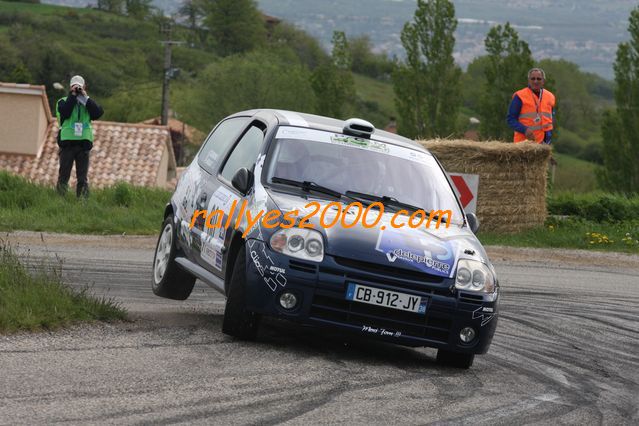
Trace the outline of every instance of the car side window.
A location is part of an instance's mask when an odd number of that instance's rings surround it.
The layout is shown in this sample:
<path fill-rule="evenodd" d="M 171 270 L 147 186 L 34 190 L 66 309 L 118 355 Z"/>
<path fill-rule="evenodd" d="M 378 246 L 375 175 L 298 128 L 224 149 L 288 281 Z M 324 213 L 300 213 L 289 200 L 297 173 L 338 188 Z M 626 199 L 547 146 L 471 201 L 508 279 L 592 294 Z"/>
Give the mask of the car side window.
<path fill-rule="evenodd" d="M 227 181 L 231 181 L 237 170 L 243 167 L 251 170 L 257 158 L 264 139 L 264 130 L 257 125 L 252 125 L 242 137 L 231 153 L 222 170 L 221 174 Z"/>
<path fill-rule="evenodd" d="M 198 164 L 206 171 L 214 175 L 217 173 L 217 166 L 222 157 L 246 125 L 249 119 L 248 117 L 236 117 L 225 120 L 217 126 L 217 127 L 206 140 L 198 156 Z"/>

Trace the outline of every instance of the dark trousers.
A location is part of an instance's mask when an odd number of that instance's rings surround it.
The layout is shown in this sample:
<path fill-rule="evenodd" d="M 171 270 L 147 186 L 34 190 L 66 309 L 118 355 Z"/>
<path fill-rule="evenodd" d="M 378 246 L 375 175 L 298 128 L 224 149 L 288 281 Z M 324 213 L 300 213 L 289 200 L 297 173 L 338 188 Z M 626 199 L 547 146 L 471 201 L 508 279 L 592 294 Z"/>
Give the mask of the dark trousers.
<path fill-rule="evenodd" d="M 76 190 L 76 194 L 78 197 L 82 196 L 87 197 L 89 192 L 88 177 L 90 150 L 90 146 L 88 142 L 80 141 L 62 141 L 59 153 L 60 164 L 59 171 L 59 176 L 56 189 L 62 194 L 66 193 L 73 164 L 75 161 L 77 183 Z"/>

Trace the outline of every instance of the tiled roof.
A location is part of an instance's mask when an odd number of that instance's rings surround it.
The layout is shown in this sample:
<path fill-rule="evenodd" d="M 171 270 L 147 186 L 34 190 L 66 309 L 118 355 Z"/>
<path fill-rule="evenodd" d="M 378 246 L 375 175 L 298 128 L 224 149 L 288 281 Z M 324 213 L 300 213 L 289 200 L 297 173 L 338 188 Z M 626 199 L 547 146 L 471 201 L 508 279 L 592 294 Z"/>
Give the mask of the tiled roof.
<path fill-rule="evenodd" d="M 169 130 L 166 126 L 159 126 L 99 121 L 93 123 L 94 133 L 94 146 L 91 153 L 89 173 L 89 182 L 92 188 L 99 188 L 112 185 L 120 180 L 139 186 L 156 186 L 163 153 L 168 149 L 169 157 L 168 170 L 175 170 L 175 160 L 171 146 Z M 51 185 L 55 185 L 58 175 L 59 160 L 56 139 L 58 129 L 57 122 L 51 121 L 47 138 L 39 155 L 35 156 L 0 153 L 0 170 L 6 170 L 23 176 L 35 182 Z M 73 170 L 70 185 L 75 186 L 75 170 Z"/>
<path fill-rule="evenodd" d="M 187 138 L 189 142 L 198 144 L 202 142 L 206 136 L 206 135 L 199 130 L 175 118 L 168 118 L 168 125 L 171 131 L 177 134 L 183 134 Z M 161 117 L 155 117 L 143 121 L 139 124 L 147 124 L 160 125 L 161 121 Z"/>

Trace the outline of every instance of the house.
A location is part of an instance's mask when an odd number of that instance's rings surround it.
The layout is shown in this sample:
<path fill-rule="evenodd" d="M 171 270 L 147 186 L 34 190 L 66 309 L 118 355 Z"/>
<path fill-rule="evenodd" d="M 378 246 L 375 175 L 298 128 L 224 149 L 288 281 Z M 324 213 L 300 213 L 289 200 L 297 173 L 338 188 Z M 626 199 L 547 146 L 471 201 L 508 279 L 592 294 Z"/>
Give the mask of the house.
<path fill-rule="evenodd" d="M 57 139 L 58 125 L 50 110 L 44 86 L 0 82 L 0 166 L 0 170 L 5 170 L 22 176 L 34 182 L 54 186 L 57 180 L 59 165 Z M 91 156 L 89 174 L 89 181 L 92 188 L 101 188 L 122 181 L 139 186 L 169 187 L 175 183 L 176 164 L 171 143 L 170 131 L 167 126 L 95 121 L 93 125 L 94 133 L 94 145 Z M 75 186 L 75 174 L 73 170 L 70 185 Z"/>
<path fill-rule="evenodd" d="M 170 130 L 173 149 L 176 162 L 179 166 L 183 166 L 189 162 L 197 151 L 204 140 L 206 136 L 203 132 L 175 118 L 169 117 L 167 124 Z M 141 122 L 141 124 L 146 124 L 161 125 L 161 117 L 158 116 Z"/>

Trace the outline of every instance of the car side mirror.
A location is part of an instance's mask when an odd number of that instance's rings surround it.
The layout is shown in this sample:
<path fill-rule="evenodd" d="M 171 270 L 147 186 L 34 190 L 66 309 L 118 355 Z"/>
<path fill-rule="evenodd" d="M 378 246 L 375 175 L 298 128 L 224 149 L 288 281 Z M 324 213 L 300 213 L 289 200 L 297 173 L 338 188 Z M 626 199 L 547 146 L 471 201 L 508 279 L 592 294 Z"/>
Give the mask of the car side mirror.
<path fill-rule="evenodd" d="M 479 229 L 480 225 L 479 219 L 477 217 L 474 213 L 467 213 L 466 216 L 467 221 L 470 228 L 473 233 L 477 233 Z"/>
<path fill-rule="evenodd" d="M 233 187 L 235 188 L 243 194 L 246 194 L 249 190 L 252 183 L 252 173 L 247 168 L 241 167 L 243 168 L 238 169 L 234 175 L 231 182 Z"/>

